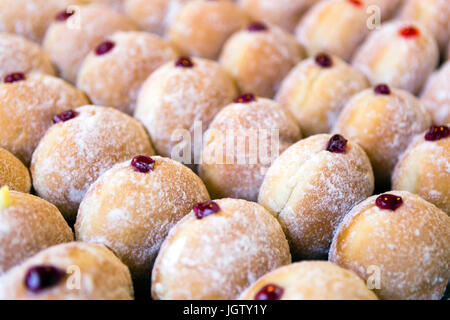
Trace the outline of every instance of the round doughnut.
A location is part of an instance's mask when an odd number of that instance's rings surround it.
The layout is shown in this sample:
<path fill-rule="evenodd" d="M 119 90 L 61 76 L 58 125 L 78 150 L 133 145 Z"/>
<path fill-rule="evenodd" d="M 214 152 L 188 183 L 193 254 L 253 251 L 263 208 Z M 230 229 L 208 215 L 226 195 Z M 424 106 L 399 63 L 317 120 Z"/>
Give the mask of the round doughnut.
<path fill-rule="evenodd" d="M 5 149 L 0 147 L 0 187 L 6 185 L 13 190 L 26 193 L 29 193 L 31 188 L 31 179 L 30 174 L 27 167 L 17 158 L 11 153 Z"/>

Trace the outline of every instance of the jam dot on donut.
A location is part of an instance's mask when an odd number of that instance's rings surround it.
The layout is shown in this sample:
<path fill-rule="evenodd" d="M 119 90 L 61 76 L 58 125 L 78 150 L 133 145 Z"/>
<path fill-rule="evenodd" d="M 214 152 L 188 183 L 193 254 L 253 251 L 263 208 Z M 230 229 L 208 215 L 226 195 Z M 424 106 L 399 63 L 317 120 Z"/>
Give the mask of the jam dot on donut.
<path fill-rule="evenodd" d="M 64 271 L 52 266 L 37 266 L 30 268 L 26 274 L 24 281 L 25 281 L 25 285 L 28 290 L 32 292 L 39 292 L 45 289 L 52 287 L 58 283 L 64 277 L 65 273 Z"/>
<path fill-rule="evenodd" d="M 345 153 L 347 150 L 347 144 L 348 140 L 347 140 L 342 136 L 338 134 L 332 136 L 329 141 L 326 150 L 333 153 Z"/>
<path fill-rule="evenodd" d="M 25 80 L 25 76 L 24 73 L 18 72 L 14 73 L 12 73 L 5 76 L 4 78 L 4 82 L 7 83 L 11 83 L 19 81 L 21 81 Z"/>
<path fill-rule="evenodd" d="M 190 57 L 181 57 L 175 62 L 175 66 L 178 67 L 187 68 L 191 68 L 195 65 Z"/>
<path fill-rule="evenodd" d="M 391 210 L 394 211 L 400 207 L 403 203 L 403 201 L 401 197 L 390 194 L 381 194 L 376 200 L 376 205 L 381 209 Z"/>
<path fill-rule="evenodd" d="M 354 5 L 358 7 L 362 7 L 363 5 L 362 1 L 358 0 L 349 0 L 347 1 Z"/>
<path fill-rule="evenodd" d="M 135 157 L 134 157 L 131 162 L 131 166 L 135 168 L 135 171 L 143 173 L 147 173 L 153 170 L 155 166 L 155 161 L 150 157 L 144 155 L 140 155 Z"/>
<path fill-rule="evenodd" d="M 420 33 L 418 29 L 414 26 L 405 26 L 399 30 L 399 35 L 403 37 L 408 39 L 417 37 Z"/>
<path fill-rule="evenodd" d="M 374 88 L 374 92 L 379 95 L 390 95 L 391 91 L 388 85 L 384 84 L 379 84 Z"/>
<path fill-rule="evenodd" d="M 64 112 L 54 116 L 53 119 L 53 123 L 60 123 L 65 122 L 74 118 L 79 115 L 79 113 L 73 110 L 68 110 Z"/>
<path fill-rule="evenodd" d="M 62 22 L 65 21 L 74 14 L 74 11 L 67 12 L 69 11 L 65 10 L 60 12 L 56 15 L 55 20 L 58 21 Z"/>
<path fill-rule="evenodd" d="M 265 31 L 267 30 L 267 26 L 264 23 L 260 22 L 252 22 L 247 28 L 248 31 L 253 32 L 258 32 Z"/>
<path fill-rule="evenodd" d="M 429 130 L 425 135 L 425 140 L 428 141 L 437 141 L 446 138 L 450 136 L 450 128 L 447 126 L 443 125 L 441 126 L 432 126 Z"/>
<path fill-rule="evenodd" d="M 208 202 L 198 203 L 194 205 L 193 210 L 195 214 L 198 219 L 202 219 L 212 214 L 218 213 L 220 211 L 220 207 L 219 206 L 216 202 L 212 201 L 206 201 Z"/>
<path fill-rule="evenodd" d="M 277 285 L 273 284 L 268 284 L 265 286 L 255 295 L 254 300 L 280 300 L 284 292 L 284 289 Z"/>
<path fill-rule="evenodd" d="M 332 66 L 333 63 L 331 58 L 328 54 L 324 53 L 319 53 L 321 54 L 316 55 L 315 60 L 316 64 L 324 68 L 328 68 Z"/>
<path fill-rule="evenodd" d="M 96 54 L 98 55 L 102 55 L 107 53 L 113 49 L 115 45 L 114 42 L 110 41 L 105 41 L 98 45 L 95 51 Z"/>
<path fill-rule="evenodd" d="M 238 97 L 233 101 L 236 103 L 248 103 L 256 101 L 256 98 L 254 94 L 250 93 L 246 93 Z"/>

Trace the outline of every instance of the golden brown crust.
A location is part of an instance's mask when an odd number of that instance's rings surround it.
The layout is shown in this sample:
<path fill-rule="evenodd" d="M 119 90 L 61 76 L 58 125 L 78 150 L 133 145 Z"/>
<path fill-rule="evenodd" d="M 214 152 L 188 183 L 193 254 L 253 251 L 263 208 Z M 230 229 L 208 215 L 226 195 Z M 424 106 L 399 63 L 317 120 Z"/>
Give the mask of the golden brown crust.
<path fill-rule="evenodd" d="M 18 159 L 11 153 L 5 149 L 0 148 L 0 186 L 6 185 L 13 190 L 26 193 L 29 193 L 31 188 L 31 179 L 30 174 L 27 167 Z"/>
<path fill-rule="evenodd" d="M 50 246 L 73 240 L 73 232 L 66 222 L 57 208 L 48 202 L 42 199 L 32 195 L 19 192 L 11 191 L 10 194 L 12 201 L 11 206 L 0 209 L 0 275 L 4 272 L 23 261 L 27 258 Z"/>

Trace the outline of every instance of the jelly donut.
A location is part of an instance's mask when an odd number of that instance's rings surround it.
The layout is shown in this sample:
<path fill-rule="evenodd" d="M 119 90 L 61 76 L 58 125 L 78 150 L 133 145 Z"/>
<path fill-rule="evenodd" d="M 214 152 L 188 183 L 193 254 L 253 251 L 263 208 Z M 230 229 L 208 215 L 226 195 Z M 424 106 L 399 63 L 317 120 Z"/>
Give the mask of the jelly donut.
<path fill-rule="evenodd" d="M 235 32 L 245 27 L 248 23 L 248 19 L 245 13 L 235 4 L 228 0 L 219 0 L 213 1 L 195 0 L 185 4 L 176 18 L 171 24 L 167 32 L 168 39 L 179 49 L 182 54 L 211 59 L 216 59 L 219 55 L 226 40 Z"/>
<path fill-rule="evenodd" d="M 113 9 L 101 4 L 89 4 L 91 5 L 80 6 L 76 11 L 64 10 L 58 14 L 47 31 L 43 43 L 44 49 L 48 51 L 51 59 L 58 69 L 61 76 L 71 82 L 75 82 L 77 74 L 83 60 L 91 50 L 95 49 L 105 38 L 117 31 L 131 31 L 135 30 L 134 24 L 126 17 Z"/>
<path fill-rule="evenodd" d="M 304 56 L 303 50 L 294 37 L 279 27 L 264 24 L 259 22 L 256 22 L 249 25 L 246 29 L 236 33 L 226 42 L 220 58 L 220 62 L 225 68 L 235 79 L 242 92 L 251 92 L 258 96 L 270 98 L 274 96 L 280 85 L 282 80 L 289 72 Z"/>
<path fill-rule="evenodd" d="M 134 111 L 139 89 L 147 77 L 156 69 L 163 64 L 176 58 L 176 53 L 168 43 L 156 36 L 148 33 L 140 32 L 117 32 L 106 40 L 99 44 L 96 49 L 87 56 L 82 65 L 78 74 L 77 81 L 77 87 L 86 92 L 93 103 L 99 105 L 105 105 L 116 108 L 122 111 L 130 114 Z"/>
<path fill-rule="evenodd" d="M 35 196 L 29 194 L 13 191 L 9 191 L 8 187 L 5 186 L 0 189 L 0 274 L 2 274 L 14 266 L 20 263 L 29 257 L 48 247 L 65 242 L 73 241 L 73 234 L 71 229 L 55 206 L 44 200 Z"/>
<path fill-rule="evenodd" d="M 13 190 L 26 193 L 30 192 L 31 186 L 31 181 L 30 174 L 27 167 L 17 158 L 12 154 L 8 151 L 0 147 L 0 187 L 6 185 Z"/>
<path fill-rule="evenodd" d="M 439 59 L 439 51 L 435 40 L 428 30 L 416 23 L 412 22 L 397 21 L 383 24 L 380 29 L 373 32 L 371 34 L 357 51 L 353 59 L 353 65 L 364 73 L 372 84 L 385 83 L 397 88 L 404 89 L 413 93 L 417 93 L 422 87 L 426 80 L 436 67 Z"/>
<path fill-rule="evenodd" d="M 279 26 L 290 32 L 293 32 L 302 15 L 314 4 L 319 0 L 280 0 L 276 1 L 270 0 L 238 0 L 238 2 L 245 11 L 249 14 L 250 18 L 256 21 L 264 21 L 268 23 L 274 24 Z"/>
<path fill-rule="evenodd" d="M 443 125 L 441 126 L 432 126 L 427 132 L 416 137 L 413 142 L 402 156 L 397 164 L 393 174 L 392 185 L 395 190 L 405 190 L 419 195 L 424 199 L 434 204 L 445 212 L 450 215 L 450 173 L 449 169 L 450 163 L 450 127 Z"/>
<path fill-rule="evenodd" d="M 352 270 L 375 287 L 375 293 L 382 299 L 439 299 L 443 294 L 450 276 L 450 217 L 435 206 L 417 196 L 405 191 L 392 191 L 387 194 L 371 197 L 356 206 L 347 214 L 337 230 L 334 237 L 329 256 L 329 260 L 344 268 Z"/>
<path fill-rule="evenodd" d="M 432 117 L 434 123 L 438 125 L 444 124 L 450 122 L 450 61 L 448 61 L 442 65 L 440 69 L 431 75 L 427 82 L 421 95 L 421 100 Z"/>
<path fill-rule="evenodd" d="M 0 33 L 0 79 L 4 79 L 8 75 L 20 71 L 26 74 L 32 72 L 39 72 L 54 75 L 55 71 L 48 55 L 39 45 L 20 36 L 6 33 Z"/>
<path fill-rule="evenodd" d="M 78 90 L 74 87 L 61 79 L 51 76 L 42 74 L 34 73 L 26 75 L 21 72 L 15 72 L 4 77 L 3 83 L 0 83 L 0 130 L 2 133 L 0 136 L 0 146 L 11 152 L 23 162 L 29 166 L 32 154 L 42 136 L 51 125 L 53 116 L 71 108 L 75 108 L 88 103 L 88 100 L 83 92 Z"/>
<path fill-rule="evenodd" d="M 210 199 L 205 186 L 198 176 L 188 168 L 180 163 L 167 158 L 158 157 L 136 156 L 131 160 L 117 165 L 103 174 L 90 188 L 80 206 L 75 227 L 77 239 L 84 242 L 92 242 L 104 244 L 113 251 L 129 268 L 134 279 L 144 281 L 150 284 L 150 272 L 161 244 L 175 223 L 190 212 L 196 203 L 208 201 Z"/>
<path fill-rule="evenodd" d="M 403 6 L 399 14 L 399 19 L 418 22 L 429 30 L 437 41 L 442 53 L 444 53 L 447 45 L 450 40 L 450 8 L 448 0 L 431 0 L 427 1 L 419 0 L 407 0 Z"/>
<path fill-rule="evenodd" d="M 231 102 L 239 94 L 234 82 L 218 63 L 209 60 L 197 58 L 182 57 L 177 60 L 166 64 L 154 72 L 145 82 L 142 87 L 138 98 L 136 110 L 134 116 L 142 122 L 149 132 L 158 154 L 173 158 L 177 157 L 172 152 L 179 143 L 176 133 L 185 128 L 193 138 L 197 123 L 201 125 L 200 129 L 205 130 L 219 110 Z M 188 164 L 192 164 L 191 154 L 195 151 L 190 149 L 188 154 L 182 155 L 190 158 L 182 161 Z M 190 141 L 189 148 L 194 142 L 194 138 Z"/>
<path fill-rule="evenodd" d="M 320 53 L 313 57 L 305 60 L 297 65 L 289 74 L 282 83 L 281 87 L 277 94 L 276 99 L 279 103 L 291 111 L 301 126 L 303 133 L 307 136 L 322 133 L 328 133 L 332 128 L 339 114 L 348 100 L 355 94 L 370 86 L 364 75 L 336 56 L 331 56 L 325 53 Z"/>
<path fill-rule="evenodd" d="M 102 173 L 116 164 L 124 161 L 138 154 L 153 155 L 154 151 L 148 136 L 143 126 L 135 119 L 113 108 L 94 106 L 84 106 L 73 110 L 69 110 L 53 117 L 55 124 L 51 126 L 40 142 L 33 155 L 31 167 L 34 188 L 39 196 L 49 201 L 57 206 L 68 221 L 73 223 L 80 203 L 89 187 Z"/>
<path fill-rule="evenodd" d="M 429 115 L 420 101 L 408 92 L 400 89 L 394 89 L 382 84 L 373 88 L 365 90 L 355 96 L 349 101 L 340 115 L 332 131 L 338 133 L 359 144 L 365 150 L 371 161 L 378 187 L 383 187 L 388 184 L 392 172 L 400 156 L 408 146 L 414 136 L 426 130 L 432 123 Z"/>
<path fill-rule="evenodd" d="M 168 238 L 164 241 L 155 263 L 152 275 L 152 295 L 155 300 L 179 300 L 183 299 L 192 300 L 217 300 L 236 299 L 241 292 L 260 277 L 268 272 L 291 262 L 288 244 L 281 228 L 275 218 L 262 207 L 255 203 L 243 200 L 229 199 L 216 200 L 218 201 L 197 204 L 191 213 L 184 217 L 169 233 Z"/>
<path fill-rule="evenodd" d="M 339 135 L 332 136 L 327 134 L 322 134 L 309 137 L 295 144 L 289 148 L 275 161 L 266 174 L 259 195 L 258 202 L 271 212 L 278 220 L 283 228 L 289 242 L 292 255 L 297 259 L 311 259 L 322 258 L 327 255 L 334 231 L 343 217 L 352 207 L 372 194 L 374 189 L 374 178 L 369 159 L 361 147 Z"/>
<path fill-rule="evenodd" d="M 244 300 L 377 300 L 376 296 L 354 272 L 344 269 L 332 263 L 325 261 L 305 261 L 281 267 L 265 275 L 243 292 L 240 298 Z"/>
<path fill-rule="evenodd" d="M 257 98 L 249 93 L 239 98 L 233 103 L 221 110 L 210 125 L 204 136 L 204 146 L 202 152 L 202 162 L 199 167 L 199 175 L 205 183 L 213 198 L 223 198 L 228 197 L 256 201 L 264 176 L 274 159 L 291 145 L 301 139 L 300 129 L 291 114 L 274 101 L 264 98 Z"/>
<path fill-rule="evenodd" d="M 54 246 L 46 249 L 28 259 L 22 264 L 12 269 L 0 279 L 0 299 L 15 300 L 130 300 L 134 297 L 132 282 L 128 268 L 108 249 L 103 245 L 74 242 Z"/>
<path fill-rule="evenodd" d="M 324 52 L 335 55 L 347 61 L 351 58 L 354 52 L 369 32 L 367 25 L 367 16 L 364 2 L 359 0 L 331 0 L 329 1 L 322 1 L 318 3 L 309 10 L 302 19 L 299 24 L 296 31 L 296 36 L 298 40 L 306 49 L 309 55 L 315 55 L 321 52 Z"/>

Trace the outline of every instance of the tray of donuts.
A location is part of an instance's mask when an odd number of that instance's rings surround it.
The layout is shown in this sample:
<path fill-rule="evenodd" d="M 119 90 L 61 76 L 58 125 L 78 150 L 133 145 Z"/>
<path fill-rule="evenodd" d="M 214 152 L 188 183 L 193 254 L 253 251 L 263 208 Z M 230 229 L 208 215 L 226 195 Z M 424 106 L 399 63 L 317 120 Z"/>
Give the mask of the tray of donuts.
<path fill-rule="evenodd" d="M 59 0 L 0 0 L 0 300 L 62 299 L 103 300 L 155 299 L 168 300 L 445 300 L 450 274 L 450 8 L 449 0 Z"/>

